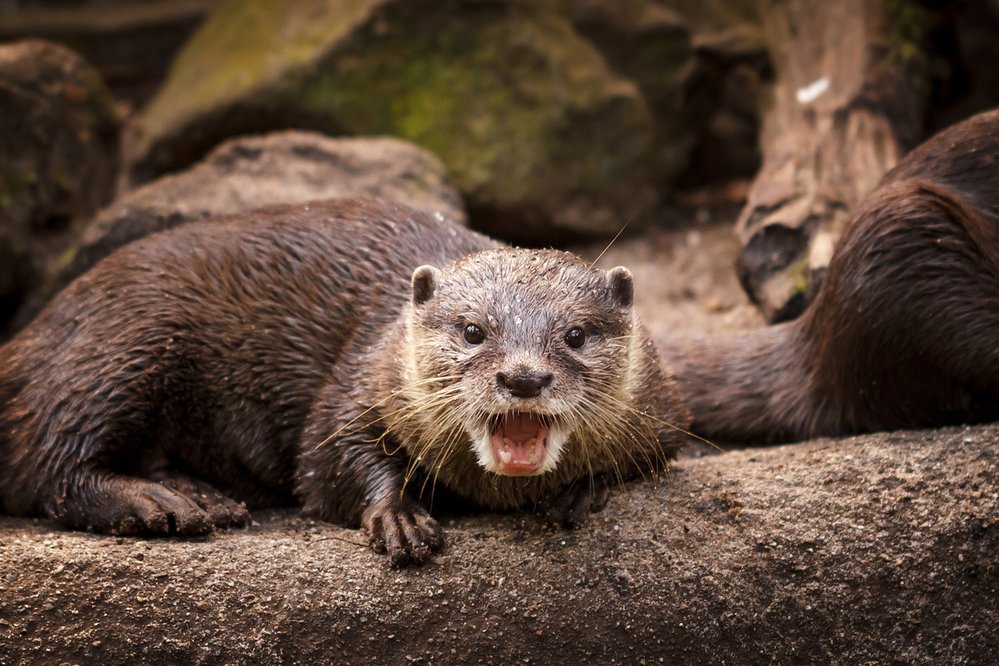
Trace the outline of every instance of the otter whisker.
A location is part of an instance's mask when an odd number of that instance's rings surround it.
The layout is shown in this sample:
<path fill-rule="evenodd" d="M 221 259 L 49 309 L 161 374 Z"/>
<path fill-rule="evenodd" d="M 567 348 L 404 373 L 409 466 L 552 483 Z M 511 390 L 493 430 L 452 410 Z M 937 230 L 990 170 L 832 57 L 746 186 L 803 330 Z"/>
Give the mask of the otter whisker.
<path fill-rule="evenodd" d="M 625 223 L 613 238 L 608 243 L 595 259 L 589 264 L 588 268 L 593 269 L 604 255 L 614 244 L 626 229 L 631 221 L 626 221 Z"/>
<path fill-rule="evenodd" d="M 661 425 L 698 440 L 720 452 L 724 451 L 721 447 L 708 439 L 672 423 L 659 418 L 651 414 L 647 414 L 638 410 L 632 406 L 620 401 L 616 401 L 618 406 L 631 412 L 642 416 L 642 418 L 647 418 Z"/>
<path fill-rule="evenodd" d="M 460 379 L 460 376 L 447 376 L 442 378 L 438 377 L 428 378 L 408 385 L 392 392 L 388 395 L 374 403 L 341 427 L 336 431 L 316 444 L 313 450 L 317 450 L 340 435 L 344 430 L 352 425 L 359 419 L 401 394 L 416 388 L 421 385 L 433 382 L 445 381 L 449 379 Z"/>

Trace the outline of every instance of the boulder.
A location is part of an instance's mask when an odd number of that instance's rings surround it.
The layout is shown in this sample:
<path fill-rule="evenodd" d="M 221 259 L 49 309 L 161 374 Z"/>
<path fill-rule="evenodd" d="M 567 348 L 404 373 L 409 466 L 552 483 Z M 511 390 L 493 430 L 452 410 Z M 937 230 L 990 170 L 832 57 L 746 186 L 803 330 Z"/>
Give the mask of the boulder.
<path fill-rule="evenodd" d="M 89 222 L 82 236 L 68 249 L 43 285 L 17 315 L 18 328 L 28 322 L 54 293 L 117 248 L 133 240 L 184 223 L 217 215 L 277 204 L 296 203 L 328 198 L 365 196 L 402 201 L 411 207 L 441 214 L 464 224 L 465 215 L 459 194 L 448 181 L 440 161 L 430 153 L 404 141 L 390 138 L 332 138 L 311 132 L 287 131 L 226 141 L 203 160 L 185 171 L 164 177 L 123 195 Z"/>
<path fill-rule="evenodd" d="M 54 41 L 73 49 L 96 67 L 117 99 L 135 103 L 147 99 L 162 79 L 173 55 L 214 4 L 214 0 L 75 0 L 69 3 L 62 0 L 35 0 L 20 2 L 6 2 L 0 12 L 0 41 L 35 37 Z"/>
<path fill-rule="evenodd" d="M 685 17 L 673 10 L 668 3 L 655 0 L 566 0 L 566 9 L 579 32 L 596 46 L 614 71 L 636 84 L 649 106 L 654 118 L 654 135 L 650 159 L 656 185 L 665 190 L 688 168 L 696 134 L 692 129 L 701 123 L 686 108 L 686 92 L 691 85 L 691 75 L 695 68 L 691 30 Z"/>
<path fill-rule="evenodd" d="M 634 82 L 612 70 L 599 50 L 580 34 L 558 3 L 511 0 L 484 3 L 465 0 L 367 0 L 356 2 L 317 0 L 295 3 L 262 0 L 254 3 L 222 2 L 176 58 L 166 83 L 139 118 L 129 156 L 132 175 L 140 180 L 192 162 L 219 141 L 234 134 L 291 126 L 316 129 L 335 134 L 387 134 L 410 140 L 438 154 L 467 201 L 475 225 L 499 235 L 520 240 L 563 240 L 566 234 L 604 234 L 617 232 L 625 222 L 647 219 L 656 199 L 654 154 L 655 122 L 648 102 Z M 659 75 L 672 82 L 674 62 L 662 61 Z"/>
<path fill-rule="evenodd" d="M 253 527 L 196 540 L 118 538 L 57 530 L 49 522 L 0 517 L 0 661 L 123 664 L 144 661 L 183 663 L 600 663 L 992 663 L 999 647 L 999 426 L 894 433 L 742 451 L 678 462 L 667 483 L 635 482 L 613 495 L 607 507 L 576 532 L 547 528 L 531 515 L 482 514 L 444 519 L 450 545 L 434 562 L 420 569 L 395 570 L 367 547 L 362 533 L 277 512 L 259 512 Z"/>
<path fill-rule="evenodd" d="M 115 104 L 96 70 L 70 50 L 38 39 L 0 45 L 0 195 L 0 332 L 5 331 L 11 314 L 53 260 L 73 227 L 112 198 L 117 173 L 120 123 Z"/>

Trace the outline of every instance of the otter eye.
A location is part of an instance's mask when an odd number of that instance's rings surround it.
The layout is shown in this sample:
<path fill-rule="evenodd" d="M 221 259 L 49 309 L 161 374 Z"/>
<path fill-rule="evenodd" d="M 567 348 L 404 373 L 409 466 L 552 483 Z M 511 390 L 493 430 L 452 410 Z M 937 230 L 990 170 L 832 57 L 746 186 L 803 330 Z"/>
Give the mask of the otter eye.
<path fill-rule="evenodd" d="M 463 336 L 466 342 L 470 344 L 477 345 L 482 343 L 486 336 L 484 331 L 478 326 L 474 324 L 467 324 L 464 329 Z"/>
<path fill-rule="evenodd" d="M 582 347 L 584 344 L 586 339 L 586 335 L 582 328 L 578 327 L 572 327 L 566 332 L 564 340 L 569 347 L 577 349 Z"/>

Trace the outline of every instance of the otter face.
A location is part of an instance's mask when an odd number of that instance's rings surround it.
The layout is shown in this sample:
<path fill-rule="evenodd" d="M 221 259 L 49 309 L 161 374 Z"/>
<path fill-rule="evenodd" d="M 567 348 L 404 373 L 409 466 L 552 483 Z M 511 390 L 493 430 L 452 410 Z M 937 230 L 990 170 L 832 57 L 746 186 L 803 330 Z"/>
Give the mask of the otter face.
<path fill-rule="evenodd" d="M 632 278 L 627 269 L 597 270 L 567 252 L 502 249 L 473 254 L 443 269 L 421 266 L 413 274 L 412 307 L 409 320 L 410 357 L 407 361 L 408 385 L 413 387 L 415 417 L 449 447 L 469 441 L 480 466 L 497 474 L 516 476 L 543 474 L 556 468 L 567 442 L 596 422 L 620 411 L 619 404 L 626 400 L 626 380 L 634 321 Z"/>

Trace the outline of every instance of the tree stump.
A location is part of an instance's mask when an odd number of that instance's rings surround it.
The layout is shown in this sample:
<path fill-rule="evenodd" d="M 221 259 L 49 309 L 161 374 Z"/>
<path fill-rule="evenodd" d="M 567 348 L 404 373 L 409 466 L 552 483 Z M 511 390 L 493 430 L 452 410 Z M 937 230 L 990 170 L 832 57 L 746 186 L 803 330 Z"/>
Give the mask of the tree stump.
<path fill-rule="evenodd" d="M 763 9 L 765 38 L 776 76 L 771 107 L 765 114 L 761 143 L 764 164 L 755 179 L 737 227 L 744 246 L 737 266 L 743 286 L 768 320 L 774 322 L 795 318 L 814 295 L 850 211 L 920 137 L 929 77 L 920 43 L 927 23 L 926 14 L 914 1 L 889 0 L 818 3 L 805 0 L 770 0 Z"/>

